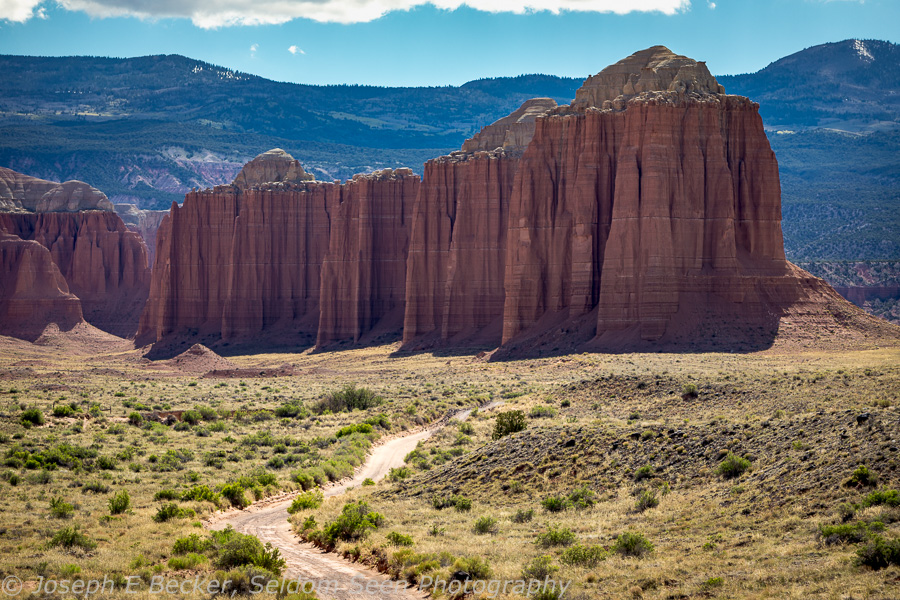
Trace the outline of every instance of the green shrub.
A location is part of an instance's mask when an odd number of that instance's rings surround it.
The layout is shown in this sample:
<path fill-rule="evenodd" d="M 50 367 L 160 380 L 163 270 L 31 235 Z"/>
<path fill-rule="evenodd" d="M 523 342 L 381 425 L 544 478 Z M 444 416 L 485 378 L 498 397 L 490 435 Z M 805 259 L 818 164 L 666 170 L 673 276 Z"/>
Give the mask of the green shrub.
<path fill-rule="evenodd" d="M 560 496 L 551 496 L 542 500 L 541 503 L 542 507 L 549 512 L 561 512 L 570 506 L 567 498 Z"/>
<path fill-rule="evenodd" d="M 636 502 L 635 509 L 638 512 L 643 512 L 651 508 L 655 508 L 660 504 L 655 490 L 645 490 L 640 495 Z"/>
<path fill-rule="evenodd" d="M 198 501 L 196 502 L 206 501 L 218 506 L 221 504 L 221 496 L 206 485 L 205 484 L 196 486 L 184 491 L 181 495 L 180 499 L 183 501 Z"/>
<path fill-rule="evenodd" d="M 91 540 L 80 531 L 78 525 L 73 525 L 61 529 L 57 531 L 48 543 L 48 547 L 62 547 L 67 549 L 77 547 L 86 550 L 93 550 L 98 544 Z"/>
<path fill-rule="evenodd" d="M 319 490 L 312 490 L 300 494 L 294 499 L 291 505 L 287 510 L 289 514 L 294 514 L 302 510 L 309 510 L 318 508 L 322 503 L 324 499 L 323 493 Z"/>
<path fill-rule="evenodd" d="M 169 568 L 175 570 L 193 570 L 198 566 L 207 562 L 207 558 L 202 555 L 194 553 L 190 553 L 184 556 L 173 557 L 169 559 L 168 564 Z"/>
<path fill-rule="evenodd" d="M 511 434 L 522 431 L 527 427 L 527 422 L 524 413 L 520 410 L 513 410 L 500 413 L 496 418 L 492 435 L 492 439 L 496 440 Z"/>
<path fill-rule="evenodd" d="M 465 435 L 471 435 L 475 433 L 474 427 L 471 423 L 463 421 L 458 425 L 459 432 Z"/>
<path fill-rule="evenodd" d="M 383 524 L 384 518 L 381 514 L 370 510 L 368 503 L 364 501 L 346 503 L 339 517 L 322 528 L 325 541 L 333 545 L 337 540 L 350 541 L 365 537 L 370 529 L 375 529 Z"/>
<path fill-rule="evenodd" d="M 569 504 L 573 506 L 578 510 L 592 507 L 596 501 L 596 494 L 585 486 L 582 486 L 574 489 L 569 495 L 567 499 Z"/>
<path fill-rule="evenodd" d="M 99 481 L 95 481 L 84 485 L 82 488 L 82 493 L 87 493 L 104 494 L 110 492 L 110 487 L 106 485 Z"/>
<path fill-rule="evenodd" d="M 477 519 L 474 525 L 474 532 L 477 534 L 496 534 L 499 530 L 497 519 L 489 516 L 482 516 Z"/>
<path fill-rule="evenodd" d="M 143 422 L 143 418 L 141 414 L 137 412 L 131 412 L 128 417 L 129 423 L 136 426 L 140 426 Z"/>
<path fill-rule="evenodd" d="M 609 553 L 602 546 L 598 545 L 587 546 L 580 544 L 576 544 L 565 549 L 560 555 L 560 559 L 563 563 L 574 566 L 589 567 L 594 567 L 600 562 L 606 559 Z"/>
<path fill-rule="evenodd" d="M 696 385 L 692 383 L 687 383 L 682 386 L 682 398 L 696 398 L 698 395 L 698 389 Z"/>
<path fill-rule="evenodd" d="M 32 407 L 23 411 L 21 415 L 21 421 L 23 424 L 34 425 L 42 425 L 46 422 L 44 416 L 40 409 Z"/>
<path fill-rule="evenodd" d="M 53 416 L 59 418 L 63 418 L 72 416 L 76 412 L 71 406 L 67 405 L 57 405 L 53 407 Z"/>
<path fill-rule="evenodd" d="M 536 405 L 538 406 L 533 406 L 530 412 L 530 417 L 534 419 L 539 418 L 551 418 L 557 415 L 557 410 L 550 406 L 540 405 Z"/>
<path fill-rule="evenodd" d="M 198 534 L 194 533 L 186 537 L 177 539 L 173 546 L 173 553 L 177 555 L 181 555 L 189 553 L 204 553 L 211 547 L 211 541 L 202 539 Z"/>
<path fill-rule="evenodd" d="M 201 421 L 202 417 L 199 411 L 195 410 L 189 410 L 182 413 L 181 421 L 185 422 L 191 425 L 195 425 Z"/>
<path fill-rule="evenodd" d="M 522 578 L 527 581 L 532 580 L 544 581 L 553 577 L 555 573 L 559 571 L 559 567 L 552 563 L 552 557 L 549 555 L 544 555 L 535 558 L 527 565 L 523 569 L 522 574 Z"/>
<path fill-rule="evenodd" d="M 722 587 L 724 584 L 724 579 L 721 577 L 712 577 L 701 584 L 701 588 L 705 590 L 710 590 Z"/>
<path fill-rule="evenodd" d="M 163 489 L 155 493 L 154 497 L 154 501 L 169 501 L 176 500 L 180 499 L 180 495 L 177 491 L 170 489 Z"/>
<path fill-rule="evenodd" d="M 859 543 L 864 541 L 869 537 L 872 532 L 880 531 L 884 530 L 884 524 L 876 521 L 869 523 L 861 521 L 854 524 L 824 525 L 820 525 L 818 533 L 821 539 L 828 545 L 843 543 Z"/>
<path fill-rule="evenodd" d="M 653 466 L 648 464 L 640 467 L 635 470 L 633 477 L 635 481 L 640 481 L 649 478 L 653 476 L 654 470 Z"/>
<path fill-rule="evenodd" d="M 177 518 L 186 518 L 194 516 L 195 514 L 193 510 L 180 508 L 176 503 L 169 503 L 162 506 L 158 509 L 157 514 L 153 516 L 153 520 L 159 523 L 168 521 Z"/>
<path fill-rule="evenodd" d="M 534 510 L 532 509 L 525 510 L 519 509 L 516 513 L 511 519 L 514 523 L 524 523 L 532 521 L 534 514 Z"/>
<path fill-rule="evenodd" d="M 885 505 L 893 507 L 900 506 L 900 494 L 898 494 L 897 490 L 889 489 L 884 489 L 871 492 L 862 500 L 862 506 L 867 507 L 879 505 Z"/>
<path fill-rule="evenodd" d="M 215 421 L 218 419 L 218 415 L 216 411 L 212 407 L 199 405 L 194 407 L 194 409 L 200 416 L 204 421 Z"/>
<path fill-rule="evenodd" d="M 900 538 L 891 540 L 886 540 L 878 535 L 873 535 L 866 545 L 858 549 L 857 554 L 857 562 L 861 565 L 869 567 L 876 570 L 885 568 L 891 565 L 900 565 Z"/>
<path fill-rule="evenodd" d="M 227 499 L 233 507 L 242 508 L 246 507 L 249 503 L 244 493 L 245 490 L 243 486 L 238 483 L 231 483 L 224 485 L 221 491 L 221 496 Z"/>
<path fill-rule="evenodd" d="M 373 392 L 367 388 L 358 388 L 354 385 L 348 385 L 341 390 L 329 393 L 313 406 L 313 411 L 317 414 L 321 414 L 327 410 L 333 413 L 337 412 L 357 410 L 365 410 L 382 404 L 384 400 Z"/>
<path fill-rule="evenodd" d="M 365 478 L 363 482 L 362 481 L 362 486 L 372 486 L 376 485 L 376 483 L 373 479 L 369 478 Z"/>
<path fill-rule="evenodd" d="M 490 578 L 494 573 L 487 560 L 477 556 L 458 558 L 453 565 L 454 570 L 467 572 L 473 579 L 482 580 Z"/>
<path fill-rule="evenodd" d="M 53 497 L 50 501 L 50 513 L 53 518 L 58 518 L 63 519 L 71 517 L 74 512 L 74 506 L 64 501 L 64 499 L 60 497 Z"/>
<path fill-rule="evenodd" d="M 386 478 L 391 481 L 400 481 L 409 477 L 413 474 L 411 468 L 404 466 L 396 468 L 391 468 Z"/>
<path fill-rule="evenodd" d="M 726 479 L 732 479 L 740 476 L 750 468 L 751 463 L 748 459 L 740 457 L 730 452 L 729 452 L 726 457 L 719 465 L 717 469 L 717 473 Z"/>
<path fill-rule="evenodd" d="M 639 533 L 626 532 L 618 536 L 615 543 L 612 548 L 612 551 L 624 556 L 641 557 L 652 552 L 654 548 L 652 543 Z"/>
<path fill-rule="evenodd" d="M 116 465 L 116 461 L 114 458 L 107 456 L 101 456 L 97 458 L 95 465 L 102 470 L 114 470 Z"/>
<path fill-rule="evenodd" d="M 127 491 L 123 489 L 118 492 L 108 499 L 108 505 L 111 515 L 115 515 L 125 513 L 131 506 L 131 502 L 130 497 Z"/>
<path fill-rule="evenodd" d="M 864 465 L 859 465 L 856 470 L 852 473 L 850 477 L 844 484 L 847 487 L 874 487 L 877 483 L 877 476 Z"/>
<path fill-rule="evenodd" d="M 545 548 L 560 546 L 569 546 L 575 543 L 576 537 L 574 533 L 568 528 L 558 528 L 550 524 L 547 531 L 537 535 L 535 543 L 540 547 Z"/>
<path fill-rule="evenodd" d="M 226 530 L 211 532 L 211 550 L 216 557 L 215 562 L 218 568 L 231 568 L 250 565 L 264 569 L 276 575 L 280 575 L 286 567 L 286 561 L 280 557 L 280 552 L 269 543 L 264 544 L 254 536 L 240 533 L 235 531 L 229 526 Z"/>
<path fill-rule="evenodd" d="M 413 539 L 411 536 L 398 533 L 398 532 L 393 531 L 387 534 L 387 539 L 390 544 L 394 546 L 412 546 L 414 543 Z"/>
<path fill-rule="evenodd" d="M 349 425 L 342 428 L 336 433 L 336 437 L 341 438 L 355 433 L 368 434 L 372 433 L 374 429 L 371 424 L 363 423 L 359 424 Z"/>

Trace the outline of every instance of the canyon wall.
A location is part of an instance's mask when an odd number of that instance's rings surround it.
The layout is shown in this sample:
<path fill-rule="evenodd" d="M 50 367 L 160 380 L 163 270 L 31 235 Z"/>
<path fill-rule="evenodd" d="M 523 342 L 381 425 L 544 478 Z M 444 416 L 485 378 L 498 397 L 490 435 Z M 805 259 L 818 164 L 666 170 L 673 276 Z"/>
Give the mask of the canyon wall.
<path fill-rule="evenodd" d="M 23 323 L 9 322 L 13 329 L 39 331 L 51 322 L 67 327 L 83 316 L 87 322 L 105 331 L 124 337 L 134 335 L 146 298 L 150 280 L 146 247 L 138 234 L 128 231 L 123 222 L 112 210 L 112 205 L 103 193 L 81 182 L 53 183 L 0 168 L 0 231 L 4 232 L 3 261 L 9 270 L 2 289 L 2 299 L 7 305 L 7 315 L 1 319 L 13 319 L 8 307 L 17 298 L 33 298 L 34 311 L 31 316 L 23 316 L 29 304 L 21 303 L 15 312 Z M 19 243 L 15 240 L 38 244 L 47 251 L 46 256 L 33 245 Z M 59 285 L 59 277 L 63 278 L 65 285 Z"/>
<path fill-rule="evenodd" d="M 232 185 L 188 193 L 182 206 L 174 205 L 158 231 L 157 252 L 149 298 L 141 321 L 139 339 L 150 342 L 194 336 L 231 341 L 327 345 L 339 341 L 357 341 L 389 314 L 394 316 L 398 330 L 403 308 L 409 213 L 420 180 L 409 169 L 387 170 L 357 178 L 345 184 L 312 181 L 293 158 L 277 149 L 261 155 L 246 165 Z M 279 181 L 260 182 L 273 176 Z"/>

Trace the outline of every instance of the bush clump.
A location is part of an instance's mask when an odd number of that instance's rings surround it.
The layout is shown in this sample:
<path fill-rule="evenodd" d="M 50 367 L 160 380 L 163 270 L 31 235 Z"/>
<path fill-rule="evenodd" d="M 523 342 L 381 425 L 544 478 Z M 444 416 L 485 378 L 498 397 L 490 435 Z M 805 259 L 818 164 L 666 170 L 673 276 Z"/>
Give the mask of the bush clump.
<path fill-rule="evenodd" d="M 874 487 L 877 483 L 877 476 L 864 465 L 859 465 L 844 484 L 847 487 L 852 487 L 856 488 L 863 487 Z"/>
<path fill-rule="evenodd" d="M 311 490 L 300 494 L 295 498 L 290 506 L 287 510 L 289 514 L 294 514 L 303 510 L 309 510 L 318 508 L 322 504 L 324 497 L 321 490 Z"/>
<path fill-rule="evenodd" d="M 660 504 L 655 490 L 646 490 L 641 493 L 636 502 L 635 509 L 638 512 L 643 512 L 651 508 L 655 508 Z"/>
<path fill-rule="evenodd" d="M 624 556 L 641 557 L 652 552 L 654 548 L 652 543 L 643 535 L 639 533 L 626 532 L 618 536 L 615 543 L 612 548 L 613 551 Z"/>
<path fill-rule="evenodd" d="M 724 459 L 719 465 L 717 469 L 717 473 L 726 479 L 737 478 L 751 468 L 751 461 L 745 458 L 741 457 L 729 452 Z"/>
<path fill-rule="evenodd" d="M 537 535 L 535 542 L 539 547 L 545 548 L 561 546 L 569 546 L 575 543 L 576 539 L 574 532 L 567 528 L 560 528 L 550 525 L 547 531 Z"/>
<path fill-rule="evenodd" d="M 457 495 L 451 495 L 447 496 L 436 496 L 432 497 L 432 507 L 438 510 L 450 507 L 454 508 L 459 512 L 466 512 L 472 509 L 472 503 L 471 499 Z"/>
<path fill-rule="evenodd" d="M 889 489 L 884 489 L 871 492 L 862 500 L 862 506 L 866 507 L 884 505 L 894 507 L 900 506 L 900 494 L 898 494 L 897 490 Z"/>
<path fill-rule="evenodd" d="M 334 545 L 338 540 L 345 541 L 351 541 L 365 537 L 370 530 L 380 527 L 384 521 L 384 516 L 371 510 L 368 503 L 364 501 L 346 503 L 340 516 L 330 523 L 324 526 L 322 531 L 323 541 L 330 545 Z"/>
<path fill-rule="evenodd" d="M 588 546 L 580 544 L 575 544 L 565 549 L 560 555 L 560 559 L 563 563 L 574 566 L 589 567 L 594 567 L 600 562 L 606 559 L 609 553 L 606 549 L 599 545 L 592 545 Z"/>
<path fill-rule="evenodd" d="M 61 547 L 69 549 L 77 547 L 86 550 L 92 550 L 97 547 L 97 543 L 90 539 L 80 531 L 78 525 L 74 525 L 58 530 L 48 543 L 48 547 Z"/>
<path fill-rule="evenodd" d="M 45 424 L 45 419 L 41 410 L 35 407 L 31 407 L 23 411 L 21 415 L 21 423 L 27 427 L 34 425 L 39 426 Z"/>
<path fill-rule="evenodd" d="M 365 410 L 379 405 L 384 402 L 383 398 L 369 389 L 364 387 L 358 388 L 354 385 L 349 385 L 340 390 L 332 392 L 323 397 L 319 402 L 314 405 L 313 410 L 316 414 L 321 414 L 328 410 L 333 413 L 338 412 L 357 410 Z"/>
<path fill-rule="evenodd" d="M 129 510 L 131 506 L 131 500 L 127 490 L 122 489 L 118 492 L 108 499 L 108 505 L 111 515 L 115 515 L 122 514 Z"/>
<path fill-rule="evenodd" d="M 522 431 L 527 428 L 527 423 L 525 415 L 521 410 L 513 410 L 500 413 L 496 418 L 492 435 L 492 439 L 496 440 L 508 435 Z"/>
<path fill-rule="evenodd" d="M 477 519 L 474 525 L 474 532 L 477 534 L 496 534 L 499 530 L 497 519 L 489 516 L 482 516 Z"/>
<path fill-rule="evenodd" d="M 853 524 L 823 525 L 819 525 L 819 537 L 828 545 L 852 543 L 860 543 L 868 539 L 872 532 L 880 531 L 884 530 L 884 524 L 876 521 L 869 523 L 861 521 Z"/>
<path fill-rule="evenodd" d="M 555 573 L 559 571 L 559 567 L 552 563 L 552 557 L 549 555 L 544 555 L 535 558 L 523 568 L 522 577 L 525 581 L 535 580 L 544 581 L 549 578 L 552 578 Z"/>
<path fill-rule="evenodd" d="M 74 507 L 72 504 L 65 502 L 62 497 L 54 497 L 49 501 L 51 517 L 63 519 L 71 517 L 74 512 Z"/>
<path fill-rule="evenodd" d="M 394 546 L 411 546 L 414 544 L 413 537 L 393 531 L 387 534 L 387 539 L 390 544 Z"/>
<path fill-rule="evenodd" d="M 857 563 L 877 570 L 885 568 L 891 565 L 900 565 L 900 538 L 891 540 L 886 540 L 878 535 L 873 535 L 865 546 L 858 549 L 857 554 Z"/>
<path fill-rule="evenodd" d="M 195 514 L 193 510 L 180 508 L 176 503 L 169 503 L 162 506 L 158 509 L 157 514 L 153 516 L 153 520 L 159 523 L 178 518 L 184 518 L 193 517 Z"/>

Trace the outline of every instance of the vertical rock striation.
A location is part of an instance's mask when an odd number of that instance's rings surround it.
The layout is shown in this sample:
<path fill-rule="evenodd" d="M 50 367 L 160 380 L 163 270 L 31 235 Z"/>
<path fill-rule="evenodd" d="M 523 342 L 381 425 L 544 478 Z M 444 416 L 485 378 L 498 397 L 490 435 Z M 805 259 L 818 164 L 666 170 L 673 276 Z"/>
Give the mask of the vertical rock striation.
<path fill-rule="evenodd" d="M 182 207 L 174 206 L 158 232 L 157 254 L 148 304 L 141 319 L 140 338 L 146 342 L 197 335 L 230 340 L 328 344 L 344 340 L 357 341 L 389 313 L 402 314 L 409 210 L 420 180 L 409 169 L 387 170 L 342 184 L 311 181 L 296 161 L 281 151 L 269 151 L 247 164 L 232 185 L 188 194 Z M 277 177 L 278 181 L 260 182 L 267 177 Z"/>
<path fill-rule="evenodd" d="M 450 341 L 499 344 L 501 318 L 503 314 L 505 261 L 508 209 L 519 156 L 531 140 L 537 117 L 556 107 L 555 101 L 548 99 L 533 99 L 526 102 L 512 114 L 486 127 L 463 144 L 461 151 L 425 163 L 424 180 L 415 204 L 406 280 L 406 313 L 404 321 L 404 342 L 407 347 Z"/>
<path fill-rule="evenodd" d="M 15 274 L 15 286 L 3 290 L 3 301 L 8 302 L 7 292 L 18 298 L 33 298 L 35 310 L 31 317 L 23 316 L 28 303 L 20 304 L 17 313 L 26 324 L 12 324 L 14 329 L 41 330 L 50 322 L 47 315 L 58 314 L 67 325 L 75 319 L 72 298 L 79 304 L 78 317 L 103 330 L 124 337 L 133 336 L 147 295 L 150 280 L 146 248 L 139 235 L 128 230 L 103 193 L 83 183 L 75 181 L 57 184 L 0 168 L 0 230 L 6 234 L 3 250 L 10 254 L 2 259 L 10 270 L 7 280 Z M 33 245 L 14 243 L 16 239 L 25 242 L 34 242 L 47 250 L 52 269 L 45 264 L 45 257 Z M 57 274 L 64 279 L 65 286 L 58 285 Z M 15 260 L 24 260 L 27 264 L 14 266 Z"/>

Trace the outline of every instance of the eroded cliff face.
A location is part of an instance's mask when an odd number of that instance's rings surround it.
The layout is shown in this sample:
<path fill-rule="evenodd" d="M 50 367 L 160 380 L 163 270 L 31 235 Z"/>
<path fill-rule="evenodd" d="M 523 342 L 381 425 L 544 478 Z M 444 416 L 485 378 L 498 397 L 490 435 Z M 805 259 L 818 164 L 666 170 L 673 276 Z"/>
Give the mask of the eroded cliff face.
<path fill-rule="evenodd" d="M 408 232 L 408 213 L 420 180 L 405 168 L 356 178 L 345 184 L 299 180 L 224 186 L 188 194 L 182 207 L 174 206 L 158 231 L 157 253 L 149 299 L 141 321 L 139 340 L 152 341 L 194 336 L 231 341 L 285 341 L 297 344 L 327 344 L 342 340 L 356 341 L 390 313 L 401 315 Z"/>
<path fill-rule="evenodd" d="M 406 272 L 412 207 L 421 181 L 410 169 L 387 170 L 370 175 L 359 175 L 342 186 L 337 185 L 328 208 L 331 219 L 329 247 L 322 266 L 321 310 L 316 344 L 321 347 L 342 340 L 359 342 L 365 334 L 398 335 L 402 329 L 405 300 Z"/>
<path fill-rule="evenodd" d="M 157 232 L 169 210 L 151 210 L 139 209 L 133 204 L 118 203 L 114 205 L 116 213 L 120 216 L 128 229 L 140 235 L 147 248 L 150 267 L 154 264 L 155 256 Z"/>
<path fill-rule="evenodd" d="M 50 257 L 67 283 L 67 290 L 80 299 L 85 320 L 100 329 L 121 337 L 133 336 L 147 296 L 150 280 L 146 247 L 138 234 L 128 231 L 121 219 L 115 213 L 104 211 L 84 211 L 72 213 L 0 213 L 0 230 L 24 240 L 35 241 L 49 250 Z"/>
<path fill-rule="evenodd" d="M 26 240 L 0 229 L 0 334 L 34 341 L 50 323 L 55 324 L 65 332 L 83 321 L 81 303 L 75 295 L 70 293 L 65 279 L 54 262 L 48 250 L 38 242 Z"/>
<path fill-rule="evenodd" d="M 625 110 L 596 110 L 574 111 L 540 120 L 533 141 L 520 163 L 511 211 L 506 281 L 507 293 L 503 340 L 509 341 L 549 313 L 565 312 L 567 317 L 578 317 L 596 308 L 598 333 L 637 326 L 643 340 L 659 339 L 683 303 L 682 292 L 705 298 L 713 293 L 723 302 L 741 303 L 754 285 L 747 277 L 786 273 L 780 224 L 780 192 L 777 163 L 764 134 L 756 105 L 744 98 L 717 94 L 693 96 L 675 92 L 663 92 L 632 99 Z"/>

